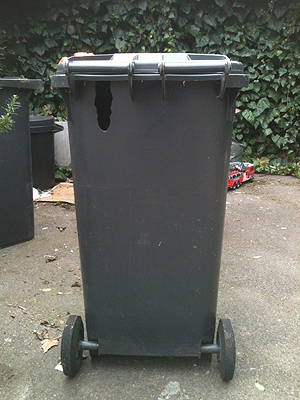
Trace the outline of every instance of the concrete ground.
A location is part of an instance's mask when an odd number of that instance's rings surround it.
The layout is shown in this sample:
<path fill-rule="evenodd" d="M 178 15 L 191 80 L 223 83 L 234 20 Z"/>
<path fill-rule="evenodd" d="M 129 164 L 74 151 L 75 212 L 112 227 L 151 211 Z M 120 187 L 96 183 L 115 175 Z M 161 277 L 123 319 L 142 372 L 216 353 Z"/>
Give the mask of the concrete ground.
<path fill-rule="evenodd" d="M 256 176 L 254 183 L 243 185 L 239 190 L 228 192 L 227 209 L 218 303 L 218 317 L 230 317 L 235 332 L 237 351 L 237 362 L 234 380 L 227 384 L 221 380 L 215 355 L 210 365 L 193 359 L 149 358 L 104 356 L 95 361 L 88 356 L 83 361 L 81 369 L 74 379 L 69 379 L 60 371 L 55 369 L 60 357 L 60 343 L 44 354 L 40 339 L 47 338 L 60 340 L 63 327 L 69 313 L 84 315 L 79 257 L 74 206 L 69 206 L 37 203 L 35 207 L 35 239 L 31 241 L 0 250 L 1 282 L 1 354 L 0 361 L 1 377 L 0 398 L 4 400 L 82 399 L 179 400 L 249 399 L 286 400 L 299 399 L 300 377 L 300 342 L 299 338 L 300 278 L 300 181 L 292 177 Z"/>

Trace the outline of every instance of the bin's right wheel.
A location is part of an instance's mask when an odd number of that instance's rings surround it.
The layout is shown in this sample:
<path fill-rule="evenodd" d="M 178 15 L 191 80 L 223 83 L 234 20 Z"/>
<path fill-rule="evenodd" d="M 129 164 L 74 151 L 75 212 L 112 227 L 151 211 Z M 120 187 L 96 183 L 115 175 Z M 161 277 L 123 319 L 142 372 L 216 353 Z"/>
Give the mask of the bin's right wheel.
<path fill-rule="evenodd" d="M 217 343 L 220 347 L 220 352 L 217 357 L 220 369 L 221 376 L 224 381 L 228 381 L 232 380 L 234 374 L 235 368 L 235 357 L 236 359 L 235 350 L 235 341 L 234 334 L 231 323 L 229 319 L 220 319 L 217 332 Z"/>
<path fill-rule="evenodd" d="M 84 341 L 84 329 L 82 320 L 80 316 L 70 315 L 68 319 L 62 335 L 61 352 L 61 360 L 64 374 L 70 377 L 74 377 L 79 370 L 82 362 L 82 355 L 83 351 L 80 345 L 80 341 Z"/>

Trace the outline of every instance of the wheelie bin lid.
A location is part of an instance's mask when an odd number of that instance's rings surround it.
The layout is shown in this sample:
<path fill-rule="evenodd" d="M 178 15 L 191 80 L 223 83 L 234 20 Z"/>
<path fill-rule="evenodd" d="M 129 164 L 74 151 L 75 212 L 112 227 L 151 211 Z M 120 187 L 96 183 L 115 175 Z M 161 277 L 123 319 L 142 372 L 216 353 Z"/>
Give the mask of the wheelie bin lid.
<path fill-rule="evenodd" d="M 21 89 L 26 89 L 37 90 L 42 89 L 42 81 L 39 79 L 30 79 L 15 77 L 3 77 L 5 78 L 0 78 L 0 87 L 5 87 Z"/>
<path fill-rule="evenodd" d="M 33 133 L 46 133 L 50 132 L 54 133 L 60 131 L 64 129 L 61 125 L 55 123 L 54 118 L 55 117 L 47 116 L 42 116 L 30 115 L 30 132 Z"/>
<path fill-rule="evenodd" d="M 163 86 L 165 81 L 182 81 L 215 80 L 221 82 L 221 93 L 226 88 L 234 88 L 238 89 L 248 86 L 248 78 L 244 73 L 242 63 L 230 60 L 227 56 L 214 54 L 162 53 L 138 53 L 91 55 L 84 55 L 80 55 L 69 57 L 64 57 L 58 65 L 56 74 L 51 77 L 52 87 L 63 88 L 70 88 L 72 93 L 76 92 L 76 87 L 75 82 L 80 81 L 128 81 L 131 87 L 133 81 L 158 80 L 162 81 Z"/>

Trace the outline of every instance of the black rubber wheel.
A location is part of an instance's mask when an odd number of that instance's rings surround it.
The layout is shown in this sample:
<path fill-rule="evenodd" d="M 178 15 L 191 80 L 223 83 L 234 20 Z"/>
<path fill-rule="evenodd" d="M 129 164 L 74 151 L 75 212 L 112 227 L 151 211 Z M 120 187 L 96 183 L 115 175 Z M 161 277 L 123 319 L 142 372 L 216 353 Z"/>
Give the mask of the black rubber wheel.
<path fill-rule="evenodd" d="M 220 352 L 217 356 L 220 370 L 221 376 L 224 381 L 228 381 L 232 380 L 234 374 L 235 368 L 235 361 L 236 357 L 235 350 L 235 341 L 234 334 L 231 323 L 229 319 L 220 319 L 217 334 L 217 343 L 220 347 Z"/>
<path fill-rule="evenodd" d="M 232 187 L 232 190 L 235 190 L 237 187 L 236 183 L 234 183 Z"/>
<path fill-rule="evenodd" d="M 79 344 L 84 338 L 84 329 L 82 320 L 80 316 L 70 315 L 68 319 L 62 335 L 61 352 L 61 360 L 64 374 L 70 377 L 74 377 L 79 370 L 82 362 L 82 355 L 83 351 Z"/>

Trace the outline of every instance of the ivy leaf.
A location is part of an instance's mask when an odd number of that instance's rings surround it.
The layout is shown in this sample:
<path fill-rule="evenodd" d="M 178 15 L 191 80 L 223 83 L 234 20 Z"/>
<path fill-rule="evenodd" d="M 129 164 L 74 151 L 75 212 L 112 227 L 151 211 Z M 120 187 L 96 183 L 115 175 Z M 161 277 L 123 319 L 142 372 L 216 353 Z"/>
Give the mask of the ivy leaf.
<path fill-rule="evenodd" d="M 206 14 L 203 18 L 203 19 L 206 25 L 207 24 L 209 26 L 216 28 L 217 24 L 216 20 L 211 16 L 207 15 Z"/>
<path fill-rule="evenodd" d="M 45 53 L 46 49 L 46 47 L 37 47 L 39 46 L 36 47 L 33 49 L 35 53 L 36 53 L 41 56 Z"/>
<path fill-rule="evenodd" d="M 267 98 L 263 98 L 258 101 L 256 109 L 253 114 L 254 117 L 257 117 L 263 113 L 266 109 L 270 107 L 270 103 L 268 99 Z"/>
<path fill-rule="evenodd" d="M 142 0 L 144 1 L 140 1 L 138 2 L 138 6 L 141 10 L 145 11 L 147 8 L 147 1 Z"/>
<path fill-rule="evenodd" d="M 279 93 L 276 91 L 271 91 L 268 93 L 268 97 L 272 99 L 277 103 L 281 97 L 280 93 Z"/>
<path fill-rule="evenodd" d="M 182 11 L 187 14 L 189 14 L 191 10 L 191 6 L 188 4 L 182 4 L 181 7 Z"/>
<path fill-rule="evenodd" d="M 124 3 L 124 4 L 128 11 L 130 11 L 135 8 L 135 7 L 132 1 L 128 0 L 125 0 Z"/>
<path fill-rule="evenodd" d="M 188 20 L 185 16 L 181 16 L 177 18 L 177 23 L 180 29 L 181 28 L 188 22 Z"/>
<path fill-rule="evenodd" d="M 47 39 L 46 38 L 45 43 L 48 48 L 52 48 L 57 46 L 58 44 L 55 40 L 51 39 Z"/>
<path fill-rule="evenodd" d="M 204 48 L 209 42 L 209 37 L 207 36 L 203 36 L 199 43 L 199 46 L 200 48 Z"/>
<path fill-rule="evenodd" d="M 80 7 L 87 10 L 89 9 L 89 0 L 81 0 L 80 3 Z"/>
<path fill-rule="evenodd" d="M 80 24 L 85 24 L 85 22 L 83 18 L 79 17 L 74 19 L 76 20 L 75 21 Z"/>
<path fill-rule="evenodd" d="M 97 32 L 97 22 L 92 22 L 88 24 L 87 27 L 89 30 L 93 32 Z"/>
<path fill-rule="evenodd" d="M 218 6 L 222 8 L 225 4 L 227 2 L 224 0 L 215 0 L 215 2 Z"/>
<path fill-rule="evenodd" d="M 36 26 L 35 25 L 34 32 L 35 32 L 39 35 L 41 35 L 41 34 L 43 30 L 43 26 L 40 24 Z"/>
<path fill-rule="evenodd" d="M 277 19 L 279 19 L 286 13 L 287 9 L 284 5 L 280 5 L 280 3 L 278 6 L 278 3 L 275 3 L 274 11 L 274 15 L 275 15 Z"/>
<path fill-rule="evenodd" d="M 266 137 L 272 134 L 273 133 L 272 129 L 268 128 L 266 129 L 264 129 L 263 133 L 264 131 L 264 136 L 266 136 Z"/>
<path fill-rule="evenodd" d="M 187 29 L 195 38 L 199 33 L 199 29 L 198 27 L 194 25 L 191 25 L 187 27 Z"/>
<path fill-rule="evenodd" d="M 300 168 L 299 167 L 295 167 L 295 168 L 294 172 L 296 177 L 300 179 Z"/>
<path fill-rule="evenodd" d="M 242 112 L 243 117 L 251 124 L 254 124 L 255 120 L 253 113 L 249 110 L 247 109 Z"/>
<path fill-rule="evenodd" d="M 279 71 L 279 76 L 281 77 L 283 75 L 287 73 L 287 69 L 283 68 L 279 68 L 278 73 Z"/>

